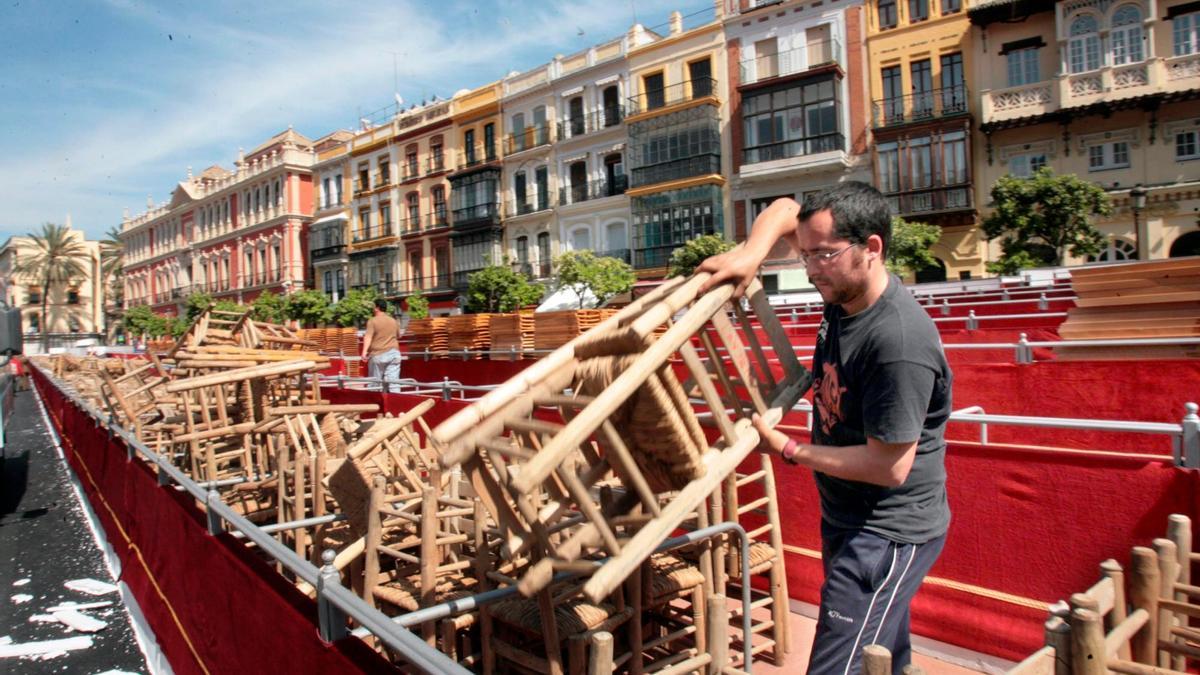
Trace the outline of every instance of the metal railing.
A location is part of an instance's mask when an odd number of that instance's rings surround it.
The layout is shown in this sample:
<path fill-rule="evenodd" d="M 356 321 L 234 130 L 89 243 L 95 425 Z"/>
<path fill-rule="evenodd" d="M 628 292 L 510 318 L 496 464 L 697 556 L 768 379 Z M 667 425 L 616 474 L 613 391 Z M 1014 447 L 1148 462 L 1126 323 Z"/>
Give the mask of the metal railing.
<path fill-rule="evenodd" d="M 426 159 L 426 175 L 430 175 L 451 169 L 451 167 L 446 163 L 444 154 L 439 154 L 437 155 L 432 155 Z"/>
<path fill-rule="evenodd" d="M 611 180 L 607 178 L 598 180 L 569 185 L 559 188 L 559 205 L 567 205 L 624 194 L 628 188 L 628 176 L 622 175 L 613 176 Z"/>
<path fill-rule="evenodd" d="M 329 258 L 337 257 L 343 254 L 345 250 L 345 244 L 337 244 L 314 249 L 310 253 L 310 260 L 317 261 Z"/>
<path fill-rule="evenodd" d="M 522 130 L 508 134 L 504 139 L 504 154 L 509 155 L 549 144 L 552 140 L 551 127 L 547 122 L 542 124 L 527 126 Z"/>
<path fill-rule="evenodd" d="M 714 152 L 659 163 L 647 166 L 641 166 L 631 170 L 631 186 L 636 187 L 685 178 L 721 173 L 720 156 Z"/>
<path fill-rule="evenodd" d="M 592 133 L 604 129 L 614 127 L 620 124 L 625 115 L 624 107 L 619 105 L 611 105 L 583 115 L 571 117 L 557 123 L 557 137 L 560 141 Z"/>
<path fill-rule="evenodd" d="M 655 89 L 650 89 L 628 98 L 626 110 L 628 115 L 632 115 L 655 110 L 688 102 L 717 94 L 717 80 L 712 77 L 702 77 Z"/>
<path fill-rule="evenodd" d="M 549 189 L 543 192 L 539 192 L 521 197 L 515 197 L 506 202 L 506 206 L 505 215 L 509 217 L 532 214 L 537 212 L 549 210 L 553 205 L 550 196 Z"/>
<path fill-rule="evenodd" d="M 969 91 L 964 83 L 956 86 L 928 90 L 905 95 L 877 100 L 873 102 L 873 126 L 878 128 L 929 120 L 936 118 L 967 114 L 969 110 Z"/>
<path fill-rule="evenodd" d="M 252 274 L 239 275 L 239 281 L 242 288 L 248 287 L 282 282 L 283 278 L 282 270 L 279 269 L 268 272 L 260 272 Z"/>
<path fill-rule="evenodd" d="M 934 186 L 895 193 L 887 193 L 885 196 L 893 212 L 900 215 L 933 213 L 968 209 L 973 208 L 972 186 L 970 180 L 952 185 Z"/>
<path fill-rule="evenodd" d="M 417 179 L 421 177 L 420 164 L 416 159 L 404 162 L 400 165 L 401 177 L 401 181 L 405 182 Z"/>
<path fill-rule="evenodd" d="M 421 219 L 419 214 L 415 215 L 411 215 L 401 219 L 400 229 L 403 234 L 409 234 L 416 233 L 421 231 Z"/>
<path fill-rule="evenodd" d="M 487 147 L 483 144 L 478 144 L 468 149 L 466 148 L 458 150 L 460 159 L 458 166 L 459 169 L 468 168 L 499 160 L 499 155 L 497 154 L 495 146 Z"/>
<path fill-rule="evenodd" d="M 765 54 L 758 54 L 740 61 L 740 84 L 749 84 L 803 72 L 820 67 L 835 63 L 841 54 L 840 43 L 836 38 L 825 40 L 813 41 L 803 46 Z"/>
<path fill-rule="evenodd" d="M 448 211 L 443 203 L 442 208 L 426 213 L 424 229 L 427 230 L 436 229 L 450 226 Z"/>
<path fill-rule="evenodd" d="M 453 226 L 469 225 L 482 221 L 495 221 L 499 219 L 500 215 L 500 205 L 495 202 L 488 202 L 468 207 L 453 209 Z"/>
<path fill-rule="evenodd" d="M 352 243 L 359 243 L 366 242 L 391 236 L 394 234 L 389 226 L 378 225 L 360 229 L 354 229 Z"/>
<path fill-rule="evenodd" d="M 329 643 L 351 635 L 346 620 L 351 619 L 396 652 L 414 668 L 423 673 L 470 673 L 464 667 L 429 645 L 414 633 L 398 625 L 380 611 L 372 607 L 340 583 L 340 574 L 333 564 L 333 551 L 324 551 L 324 566 L 318 568 L 223 502 L 215 488 L 200 485 L 162 455 L 150 449 L 109 415 L 104 415 L 65 384 L 55 379 L 40 366 L 34 364 L 44 377 L 71 401 L 99 424 L 103 424 L 126 444 L 130 459 L 139 456 L 155 467 L 160 485 L 165 487 L 174 484 L 197 500 L 206 514 L 209 533 L 215 536 L 228 532 L 239 534 L 304 582 L 315 588 L 320 638 Z"/>

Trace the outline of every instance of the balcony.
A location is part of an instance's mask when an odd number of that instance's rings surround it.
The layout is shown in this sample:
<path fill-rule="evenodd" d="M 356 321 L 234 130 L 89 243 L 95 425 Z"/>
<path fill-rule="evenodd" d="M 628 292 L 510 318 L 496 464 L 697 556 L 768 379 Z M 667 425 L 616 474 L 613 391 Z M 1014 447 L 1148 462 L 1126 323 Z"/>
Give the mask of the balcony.
<path fill-rule="evenodd" d="M 873 101 L 873 126 L 877 129 L 933 120 L 939 118 L 969 114 L 968 90 L 964 84 L 956 86 L 915 93 L 903 96 Z"/>
<path fill-rule="evenodd" d="M 811 137 L 782 141 L 743 149 L 743 166 L 739 173 L 747 176 L 808 167 L 814 168 L 830 163 L 844 163 L 845 139 L 841 133 L 831 133 Z M 769 166 L 750 166 L 769 162 L 775 163 Z M 838 153 L 833 156 L 828 153 Z M 779 160 L 794 160 L 785 162 Z"/>
<path fill-rule="evenodd" d="M 373 189 L 380 189 L 388 186 L 392 183 L 390 173 L 385 171 L 376 173 L 374 179 L 374 185 Z"/>
<path fill-rule="evenodd" d="M 361 174 L 359 178 L 354 181 L 353 190 L 355 197 L 359 196 L 370 191 L 371 190 L 369 179 L 365 174 Z"/>
<path fill-rule="evenodd" d="M 835 39 L 811 42 L 804 46 L 768 54 L 764 54 L 742 60 L 740 64 L 740 85 L 749 85 L 804 72 L 837 63 L 841 53 L 841 46 L 839 41 Z"/>
<path fill-rule="evenodd" d="M 194 287 L 195 292 L 202 292 L 213 293 L 226 292 L 230 291 L 230 282 L 227 280 L 210 280 L 212 281 L 197 283 Z"/>
<path fill-rule="evenodd" d="M 421 231 L 421 219 L 419 214 L 402 219 L 400 225 L 400 230 L 403 235 L 410 235 L 418 233 Z"/>
<path fill-rule="evenodd" d="M 272 284 L 281 283 L 283 279 L 282 269 L 281 270 L 263 271 L 252 274 L 244 274 L 239 277 L 240 287 L 244 289 Z"/>
<path fill-rule="evenodd" d="M 180 300 L 192 294 L 192 286 L 188 285 L 183 286 L 179 286 L 172 289 L 170 294 L 172 300 Z"/>
<path fill-rule="evenodd" d="M 551 140 L 550 126 L 546 124 L 525 127 L 523 131 L 511 133 L 504 138 L 504 152 L 506 156 L 549 144 Z"/>
<path fill-rule="evenodd" d="M 548 191 L 539 194 L 516 198 L 509 200 L 506 204 L 505 213 L 507 217 L 513 217 L 527 215 L 544 211 L 549 210 L 552 205 Z"/>
<path fill-rule="evenodd" d="M 401 182 L 403 183 L 416 180 L 422 177 L 419 162 L 414 160 L 410 162 L 406 162 L 400 166 L 401 176 Z"/>
<path fill-rule="evenodd" d="M 425 166 L 426 170 L 425 172 L 426 176 L 430 176 L 447 171 L 451 169 L 445 161 L 444 155 L 438 154 L 427 158 Z"/>
<path fill-rule="evenodd" d="M 448 212 L 444 205 L 440 208 L 435 208 L 435 210 L 426 214 L 424 224 L 424 231 L 432 230 L 447 227 L 449 226 Z"/>
<path fill-rule="evenodd" d="M 484 165 L 496 161 L 500 158 L 496 153 L 495 147 L 486 147 L 482 144 L 478 144 L 472 148 L 459 150 L 459 161 L 457 167 L 458 170 L 466 169 Z"/>
<path fill-rule="evenodd" d="M 885 194 L 893 213 L 902 216 L 920 216 L 973 209 L 972 184 L 968 181 L 948 186 L 939 186 Z"/>
<path fill-rule="evenodd" d="M 1060 75 L 1055 78 L 1024 85 L 983 91 L 981 95 L 981 120 L 984 125 L 1033 123 L 1041 117 L 1059 110 L 1096 105 L 1119 107 L 1133 105 L 1148 96 L 1166 96 L 1176 93 L 1200 88 L 1200 53 L 1171 57 L 1156 57 L 1135 63 L 1103 67 L 1094 71 Z"/>
<path fill-rule="evenodd" d="M 643 92 L 628 99 L 626 110 L 630 116 L 666 108 L 688 102 L 716 95 L 717 85 L 715 78 L 705 77 Z"/>
<path fill-rule="evenodd" d="M 511 263 L 512 270 L 525 276 L 530 279 L 548 279 L 552 274 L 552 265 L 550 261 L 542 261 L 538 262 L 517 262 Z"/>
<path fill-rule="evenodd" d="M 628 177 L 624 175 L 617 175 L 611 180 L 605 179 L 561 187 L 559 193 L 559 205 L 564 206 L 624 194 L 628 187 Z"/>
<path fill-rule="evenodd" d="M 340 257 L 344 254 L 345 248 L 345 244 L 338 244 L 334 245 L 326 246 L 320 248 L 312 249 L 310 253 L 310 261 L 315 263 L 321 261 Z"/>
<path fill-rule="evenodd" d="M 454 227 L 465 227 L 490 222 L 498 222 L 500 215 L 499 203 L 490 202 L 452 210 Z"/>
<path fill-rule="evenodd" d="M 561 141 L 590 134 L 601 130 L 618 126 L 625 117 L 624 108 L 618 105 L 614 105 L 577 117 L 572 117 L 557 123 L 557 138 Z"/>
<path fill-rule="evenodd" d="M 358 230 L 353 233 L 352 243 L 356 244 L 368 242 L 389 237 L 394 235 L 390 227 L 382 226 L 374 226 Z"/>
<path fill-rule="evenodd" d="M 631 187 L 637 187 L 669 181 L 705 175 L 720 174 L 720 157 L 714 153 L 669 161 L 652 165 L 632 169 Z"/>

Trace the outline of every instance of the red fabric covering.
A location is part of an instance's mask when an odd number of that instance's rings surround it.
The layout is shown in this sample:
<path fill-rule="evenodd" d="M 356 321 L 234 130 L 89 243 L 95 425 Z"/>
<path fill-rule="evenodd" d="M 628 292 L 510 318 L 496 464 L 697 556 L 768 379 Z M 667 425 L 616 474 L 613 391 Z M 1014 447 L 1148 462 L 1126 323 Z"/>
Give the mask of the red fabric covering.
<path fill-rule="evenodd" d="M 105 531 L 108 540 L 121 561 L 121 580 L 128 584 L 174 671 L 178 674 L 236 672 L 396 672 L 390 665 L 355 637 L 330 645 L 322 643 L 316 631 L 316 603 L 298 592 L 240 542 L 227 535 L 209 536 L 201 513 L 190 496 L 158 485 L 154 474 L 144 462 L 128 460 L 124 443 L 108 434 L 34 370 L 35 382 L 63 443 L 64 451 Z"/>

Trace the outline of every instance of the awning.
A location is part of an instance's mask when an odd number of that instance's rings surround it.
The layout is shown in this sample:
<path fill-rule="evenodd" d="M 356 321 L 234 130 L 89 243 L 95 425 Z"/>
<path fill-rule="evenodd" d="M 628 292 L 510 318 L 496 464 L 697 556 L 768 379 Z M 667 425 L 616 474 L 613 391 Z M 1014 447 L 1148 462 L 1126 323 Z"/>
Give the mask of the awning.
<path fill-rule="evenodd" d="M 343 221 L 348 220 L 348 217 L 344 214 L 336 214 L 334 215 L 326 216 L 316 220 L 310 225 L 314 226 L 328 222 Z"/>

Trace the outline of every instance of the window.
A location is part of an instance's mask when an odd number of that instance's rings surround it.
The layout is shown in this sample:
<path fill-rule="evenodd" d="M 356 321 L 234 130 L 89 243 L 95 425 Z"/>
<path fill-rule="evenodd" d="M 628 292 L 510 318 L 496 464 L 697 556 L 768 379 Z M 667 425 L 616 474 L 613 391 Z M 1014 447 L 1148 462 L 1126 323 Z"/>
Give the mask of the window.
<path fill-rule="evenodd" d="M 967 139 L 964 131 L 942 133 L 941 141 L 941 162 L 939 177 L 942 185 L 959 185 L 967 182 L 969 174 L 967 163 Z"/>
<path fill-rule="evenodd" d="M 527 236 L 521 236 L 516 239 L 516 255 L 518 263 L 524 265 L 529 262 L 529 240 Z"/>
<path fill-rule="evenodd" d="M 67 303 L 74 305 L 79 304 L 80 300 L 79 289 L 72 288 L 68 289 L 67 296 Z"/>
<path fill-rule="evenodd" d="M 583 99 L 581 96 L 574 96 L 568 102 L 568 109 L 567 113 L 568 123 L 567 127 L 570 136 L 575 136 L 585 134 L 585 121 Z"/>
<path fill-rule="evenodd" d="M 962 10 L 962 0 L 941 0 L 941 13 L 944 15 L 955 13 Z"/>
<path fill-rule="evenodd" d="M 877 9 L 879 20 L 879 29 L 885 29 L 894 28 L 897 24 L 897 13 L 896 0 L 878 0 Z"/>
<path fill-rule="evenodd" d="M 40 287 L 29 287 L 27 291 L 28 295 L 28 304 L 41 304 L 41 292 Z"/>
<path fill-rule="evenodd" d="M 1173 53 L 1176 57 L 1200 52 L 1200 11 L 1176 16 L 1172 19 L 1173 31 Z"/>
<path fill-rule="evenodd" d="M 391 183 L 390 176 L 390 158 L 385 156 L 378 158 L 377 163 L 380 179 L 380 183 L 383 185 L 387 185 Z"/>
<path fill-rule="evenodd" d="M 339 205 L 343 203 L 343 192 L 342 194 L 343 186 L 342 184 L 343 180 L 341 173 L 335 175 L 334 179 L 335 193 L 335 204 Z"/>
<path fill-rule="evenodd" d="M 1122 6 L 1113 14 L 1110 38 L 1113 65 L 1123 65 L 1142 61 L 1144 57 L 1142 18 L 1140 9 L 1137 5 L 1128 4 Z"/>
<path fill-rule="evenodd" d="M 417 148 L 414 146 L 407 149 L 405 160 L 405 168 L 404 175 L 405 179 L 410 179 L 419 175 L 419 168 Z"/>
<path fill-rule="evenodd" d="M 358 170 L 358 184 L 356 187 L 357 191 L 365 191 L 370 188 L 369 175 L 369 165 L 365 163 L 359 165 Z"/>
<path fill-rule="evenodd" d="M 910 63 L 910 74 L 913 97 L 912 110 L 914 119 L 929 117 L 933 112 L 933 93 L 931 62 L 928 58 Z"/>
<path fill-rule="evenodd" d="M 908 150 L 908 175 L 913 189 L 920 189 L 930 187 L 933 183 L 933 173 L 931 149 L 931 140 L 928 136 L 910 139 Z"/>
<path fill-rule="evenodd" d="M 548 167 L 542 166 L 536 168 L 534 173 L 535 179 L 535 184 L 536 210 L 544 210 L 549 208 L 548 173 Z"/>
<path fill-rule="evenodd" d="M 572 232 L 572 250 L 578 251 L 591 249 L 590 236 L 590 229 L 582 228 Z"/>
<path fill-rule="evenodd" d="M 514 195 L 516 208 L 518 214 L 528 213 L 529 211 L 527 184 L 527 175 L 525 171 L 519 171 L 514 176 Z"/>
<path fill-rule="evenodd" d="M 605 88 L 602 93 L 602 100 L 604 116 L 604 127 L 614 126 L 620 122 L 622 115 L 618 88 L 615 84 Z"/>
<path fill-rule="evenodd" d="M 772 38 L 754 42 L 755 64 L 755 80 L 761 80 L 776 77 L 779 73 L 778 63 L 779 61 L 778 38 Z"/>
<path fill-rule="evenodd" d="M 752 199 L 751 202 L 750 218 L 751 222 L 755 219 L 773 202 L 781 198 L 792 198 L 793 195 L 781 195 L 766 197 Z"/>
<path fill-rule="evenodd" d="M 392 230 L 391 226 L 390 207 L 390 203 L 385 202 L 380 204 L 379 211 L 380 216 L 378 230 L 379 228 L 378 236 L 382 236 L 386 234 L 390 234 Z"/>
<path fill-rule="evenodd" d="M 878 189 L 885 194 L 900 192 L 899 145 L 895 142 L 878 144 L 876 152 L 877 158 Z"/>
<path fill-rule="evenodd" d="M 1124 141 L 1115 141 L 1088 146 L 1088 153 L 1089 171 L 1097 171 L 1122 168 L 1130 166 L 1128 143 Z"/>
<path fill-rule="evenodd" d="M 1177 132 L 1175 136 L 1176 153 L 1176 160 L 1200 159 L 1200 130 L 1185 130 Z"/>
<path fill-rule="evenodd" d="M 652 268 L 666 265 L 673 249 L 698 236 L 708 234 L 723 234 L 721 207 L 721 188 L 711 185 L 700 186 L 666 191 L 634 198 L 631 205 L 633 217 L 634 251 L 634 267 L 638 269 Z"/>
<path fill-rule="evenodd" d="M 1088 262 L 1113 262 L 1131 260 L 1137 259 L 1137 249 L 1135 245 L 1123 239 L 1112 237 L 1109 241 L 1108 246 L 1097 255 L 1088 257 Z"/>
<path fill-rule="evenodd" d="M 1101 67 L 1100 39 L 1098 32 L 1099 28 L 1096 18 L 1088 13 L 1077 17 L 1070 23 L 1068 49 L 1068 71 L 1073 74 L 1091 71 Z"/>
<path fill-rule="evenodd" d="M 664 77 L 662 72 L 643 76 L 643 94 L 646 110 L 653 110 L 665 106 L 665 100 Z"/>
<path fill-rule="evenodd" d="M 440 171 L 444 168 L 444 156 L 443 147 L 440 140 L 430 145 L 430 173 Z"/>
<path fill-rule="evenodd" d="M 513 146 L 507 151 L 512 152 L 518 152 L 526 149 L 526 129 L 524 113 L 517 113 L 511 116 L 511 133 L 513 140 Z"/>
<path fill-rule="evenodd" d="M 433 221 L 432 225 L 438 226 L 446 224 L 446 210 L 445 191 L 443 186 L 435 186 L 431 191 L 431 196 L 433 203 Z"/>
<path fill-rule="evenodd" d="M 689 78 L 691 82 L 691 93 L 693 98 L 699 98 L 713 94 L 713 86 L 711 66 L 711 62 L 708 58 L 701 60 L 692 62 L 688 64 L 689 72 Z"/>
<path fill-rule="evenodd" d="M 963 57 L 961 53 L 953 53 L 940 56 L 940 77 L 942 114 L 966 112 L 968 102 L 963 71 Z"/>
<path fill-rule="evenodd" d="M 751 163 L 803 156 L 842 149 L 844 144 L 840 135 L 836 79 L 829 77 L 820 81 L 810 81 L 785 88 L 747 96 L 743 100 L 745 142 L 744 163 Z"/>
<path fill-rule="evenodd" d="M 909 19 L 910 23 L 922 21 L 928 19 L 929 13 L 928 0 L 909 0 L 908 6 L 909 10 Z"/>
<path fill-rule="evenodd" d="M 1009 51 L 1006 56 L 1007 60 L 1008 86 L 1013 87 L 1032 84 L 1040 81 L 1038 54 L 1038 48 L 1033 47 Z"/>
<path fill-rule="evenodd" d="M 1008 169 L 1010 174 L 1016 177 L 1026 178 L 1031 176 L 1038 170 L 1046 165 L 1047 162 L 1045 153 L 1024 153 L 1010 158 L 1008 162 Z"/>
<path fill-rule="evenodd" d="M 413 230 L 419 229 L 419 194 L 415 192 L 407 195 L 407 215 L 409 223 L 409 228 Z"/>
<path fill-rule="evenodd" d="M 884 99 L 883 121 L 885 124 L 903 120 L 904 108 L 901 74 L 899 65 L 882 68 L 881 73 L 882 88 Z"/>
<path fill-rule="evenodd" d="M 711 106 L 699 106 L 680 110 L 631 124 L 629 131 L 629 148 L 630 186 L 635 187 L 695 176 L 720 173 L 720 132 L 716 109 Z"/>
<path fill-rule="evenodd" d="M 464 132 L 464 153 L 465 163 L 468 165 L 474 164 L 476 161 L 475 134 L 474 130 L 472 129 Z"/>
<path fill-rule="evenodd" d="M 326 294 L 332 298 L 334 295 L 333 270 L 328 270 L 323 273 L 324 284 L 323 282 L 323 289 Z"/>
<path fill-rule="evenodd" d="M 484 127 L 484 149 L 486 160 L 489 161 L 496 159 L 495 132 L 495 127 L 494 123 L 487 123 Z"/>

